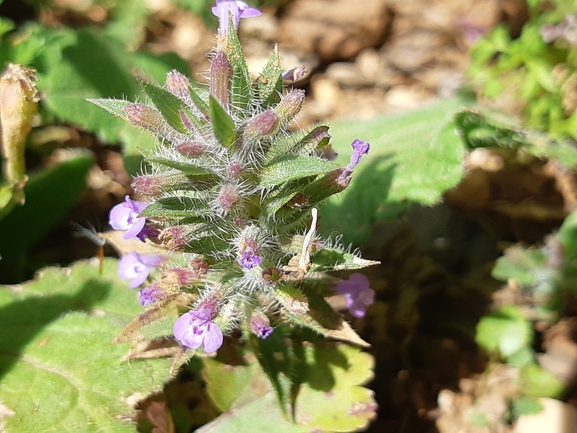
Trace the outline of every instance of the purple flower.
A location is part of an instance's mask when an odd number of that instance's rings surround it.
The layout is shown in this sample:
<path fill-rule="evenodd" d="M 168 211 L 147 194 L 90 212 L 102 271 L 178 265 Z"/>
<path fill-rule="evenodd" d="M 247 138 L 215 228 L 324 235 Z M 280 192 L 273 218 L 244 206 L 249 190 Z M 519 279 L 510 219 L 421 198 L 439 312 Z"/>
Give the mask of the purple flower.
<path fill-rule="evenodd" d="M 351 172 L 356 165 L 360 162 L 362 155 L 368 154 L 370 148 L 370 144 L 366 142 L 362 141 L 356 138 L 351 145 L 353 149 L 353 153 L 350 159 L 350 163 L 346 166 L 345 170 Z"/>
<path fill-rule="evenodd" d="M 255 312 L 250 319 L 249 327 L 250 331 L 262 339 L 266 339 L 273 332 L 273 328 L 270 326 L 270 322 L 268 318 L 265 314 L 259 312 Z"/>
<path fill-rule="evenodd" d="M 350 276 L 348 281 L 342 281 L 338 282 L 335 289 L 337 293 L 345 296 L 346 300 L 346 305 L 352 315 L 358 318 L 364 317 L 368 306 L 373 304 L 375 295 L 374 291 L 369 286 L 369 281 L 367 277 L 360 273 L 353 273 Z"/>
<path fill-rule="evenodd" d="M 151 267 L 155 267 L 167 260 L 166 256 L 139 254 L 135 252 L 130 252 L 121 258 L 118 265 L 118 273 L 121 278 L 131 280 L 129 286 L 131 288 L 135 288 L 144 282 L 148 276 Z"/>
<path fill-rule="evenodd" d="M 116 230 L 126 230 L 124 237 L 124 239 L 128 239 L 136 237 L 143 241 L 144 229 L 146 221 L 144 217 L 139 217 L 139 214 L 149 205 L 143 202 L 133 201 L 127 195 L 124 202 L 117 205 L 112 208 L 109 215 L 109 224 Z"/>
<path fill-rule="evenodd" d="M 155 284 L 153 284 L 140 290 L 138 295 L 140 303 L 143 307 L 165 298 L 166 294 L 162 288 Z"/>
<path fill-rule="evenodd" d="M 216 6 L 212 7 L 212 13 L 219 18 L 219 33 L 222 35 L 226 35 L 228 31 L 229 18 L 232 14 L 232 19 L 235 30 L 238 29 L 240 18 L 247 18 L 259 16 L 262 14 L 258 9 L 252 8 L 242 1 L 226 0 L 216 0 Z"/>
<path fill-rule="evenodd" d="M 174 336 L 182 345 L 193 349 L 197 349 L 202 345 L 205 352 L 214 352 L 220 348 L 223 342 L 223 333 L 217 324 L 211 321 L 211 310 L 207 308 L 200 308 L 197 310 L 192 310 L 180 317 L 174 324 Z"/>
<path fill-rule="evenodd" d="M 262 263 L 262 259 L 255 251 L 251 246 L 247 246 L 241 253 L 237 260 L 237 261 L 243 268 L 247 269 L 251 269 L 258 266 Z"/>

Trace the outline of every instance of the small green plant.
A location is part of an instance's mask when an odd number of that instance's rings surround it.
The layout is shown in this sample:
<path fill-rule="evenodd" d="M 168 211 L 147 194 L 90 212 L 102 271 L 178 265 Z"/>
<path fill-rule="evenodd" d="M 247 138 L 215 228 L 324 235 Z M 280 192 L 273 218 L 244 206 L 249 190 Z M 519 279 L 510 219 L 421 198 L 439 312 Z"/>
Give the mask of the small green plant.
<path fill-rule="evenodd" d="M 522 115 L 525 126 L 549 132 L 554 138 L 577 138 L 577 95 L 575 91 L 577 80 L 577 41 L 574 36 L 577 25 L 577 8 L 574 2 L 565 0 L 534 0 L 530 2 L 530 20 L 524 25 L 520 36 L 516 39 L 512 39 L 505 25 L 499 25 L 489 34 L 478 41 L 471 51 L 472 61 L 469 72 L 476 85 L 481 86 L 481 94 L 491 99 L 499 98 L 499 103 Z"/>

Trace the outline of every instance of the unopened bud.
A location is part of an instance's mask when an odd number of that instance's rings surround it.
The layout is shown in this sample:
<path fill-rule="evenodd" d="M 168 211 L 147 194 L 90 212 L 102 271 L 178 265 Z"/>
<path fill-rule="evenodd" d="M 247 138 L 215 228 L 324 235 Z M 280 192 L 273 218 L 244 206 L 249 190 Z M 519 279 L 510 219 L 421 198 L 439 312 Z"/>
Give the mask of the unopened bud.
<path fill-rule="evenodd" d="M 273 332 L 273 328 L 270 325 L 270 321 L 268 317 L 263 313 L 259 311 L 254 311 L 251 316 L 249 326 L 250 331 L 262 339 L 266 339 Z"/>
<path fill-rule="evenodd" d="M 226 211 L 230 211 L 237 205 L 240 200 L 240 197 L 238 193 L 238 186 L 234 184 L 225 184 L 221 187 L 218 198 L 218 203 L 221 208 Z"/>
<path fill-rule="evenodd" d="M 245 170 L 244 166 L 241 163 L 237 162 L 232 162 L 229 166 L 227 170 L 227 175 L 231 178 L 236 178 L 242 174 Z"/>
<path fill-rule="evenodd" d="M 162 132 L 166 123 L 160 112 L 144 104 L 135 103 L 124 108 L 124 111 L 128 119 L 133 125 L 147 129 L 154 133 L 158 134 Z"/>
<path fill-rule="evenodd" d="M 139 194 L 154 197 L 159 196 L 161 193 L 177 189 L 181 189 L 185 187 L 189 181 L 183 173 L 157 173 L 159 174 L 143 175 L 139 176 L 134 179 L 131 185 L 135 192 Z"/>
<path fill-rule="evenodd" d="M 229 106 L 231 94 L 231 89 L 233 70 L 231 65 L 223 50 L 219 50 L 213 60 L 212 60 L 210 72 L 210 95 L 213 97 L 225 108 Z"/>
<path fill-rule="evenodd" d="M 168 285 L 169 287 L 173 287 L 177 289 L 181 287 L 193 285 L 192 284 L 199 281 L 199 273 L 195 272 L 191 269 L 179 268 L 171 268 L 173 269 L 166 270 L 160 277 L 163 285 Z"/>
<path fill-rule="evenodd" d="M 208 147 L 205 143 L 199 142 L 184 142 L 176 146 L 177 151 L 184 156 L 192 158 L 198 157 L 206 153 Z"/>
<path fill-rule="evenodd" d="M 191 84 L 189 79 L 177 70 L 171 70 L 167 75 L 166 83 L 167 89 L 172 94 L 180 99 L 188 105 L 192 105 L 192 101 L 190 95 L 189 89 Z"/>
<path fill-rule="evenodd" d="M 267 111 L 262 113 L 261 113 L 251 119 L 245 124 L 244 131 L 244 137 L 249 140 L 252 139 L 273 134 L 277 129 L 280 119 L 276 113 L 272 111 Z"/>
<path fill-rule="evenodd" d="M 166 298 L 168 294 L 159 284 L 155 283 L 151 285 L 140 290 L 138 295 L 140 302 L 143 307 L 151 304 L 158 301 Z"/>
<path fill-rule="evenodd" d="M 197 256 L 190 260 L 189 264 L 189 268 L 198 275 L 199 275 L 199 277 L 204 275 L 208 273 L 209 268 L 209 264 L 201 257 L 203 256 Z"/>
<path fill-rule="evenodd" d="M 162 246 L 172 251 L 183 249 L 186 246 L 191 233 L 190 227 L 185 225 L 176 226 L 168 227 L 162 230 L 159 236 L 160 241 Z"/>
<path fill-rule="evenodd" d="M 276 106 L 274 110 L 280 118 L 282 123 L 285 124 L 291 121 L 300 111 L 304 103 L 305 98 L 305 94 L 304 90 L 298 89 L 294 89 L 283 98 L 280 103 Z"/>

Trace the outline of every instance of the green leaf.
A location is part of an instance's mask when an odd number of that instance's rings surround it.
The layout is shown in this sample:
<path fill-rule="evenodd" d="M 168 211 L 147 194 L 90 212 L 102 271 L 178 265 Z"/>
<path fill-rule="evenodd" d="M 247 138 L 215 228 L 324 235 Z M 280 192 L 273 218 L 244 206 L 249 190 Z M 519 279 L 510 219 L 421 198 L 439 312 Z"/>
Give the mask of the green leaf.
<path fill-rule="evenodd" d="M 179 112 L 187 113 L 188 109 L 184 102 L 169 92 L 165 90 L 145 81 L 141 80 L 140 83 L 143 89 L 163 116 L 170 126 L 171 126 L 177 131 L 186 134 L 189 132 L 183 123 Z M 189 113 L 189 117 L 193 116 Z"/>
<path fill-rule="evenodd" d="M 178 160 L 166 158 L 158 157 L 146 157 L 146 160 L 151 163 L 161 164 L 168 167 L 174 168 L 187 174 L 193 176 L 200 176 L 213 175 L 213 173 L 206 168 L 199 165 L 192 160 Z"/>
<path fill-rule="evenodd" d="M 213 131 L 218 141 L 225 147 L 229 147 L 233 144 L 237 137 L 237 134 L 234 121 L 216 99 L 210 96 L 209 99 L 211 122 L 212 120 Z"/>
<path fill-rule="evenodd" d="M 268 188 L 284 184 L 287 182 L 309 176 L 315 176 L 326 173 L 340 167 L 336 164 L 320 158 L 314 158 L 292 155 L 285 155 L 274 160 L 262 168 L 259 186 L 262 188 Z"/>
<path fill-rule="evenodd" d="M 465 105 L 465 101 L 458 99 L 449 99 L 437 102 L 423 109 L 398 116 L 379 117 L 367 122 L 351 121 L 333 123 L 331 127 L 332 145 L 339 156 L 335 162 L 346 166 L 352 152 L 351 143 L 353 139 L 358 138 L 371 143 L 371 150 L 354 169 L 351 182 L 345 191 L 324 201 L 319 208 L 322 223 L 321 230 L 326 237 L 332 232 L 343 233 L 343 244 L 358 244 L 367 238 L 375 221 L 391 219 L 413 204 L 429 206 L 439 202 L 444 192 L 458 184 L 464 175 L 462 163 L 464 155 L 464 146 L 451 121 L 455 111 Z"/>
<path fill-rule="evenodd" d="M 355 270 L 378 264 L 379 262 L 370 260 L 366 260 L 348 252 L 338 250 L 329 248 L 323 248 L 312 256 L 312 263 L 310 272 L 327 272 L 341 270 Z"/>
<path fill-rule="evenodd" d="M 535 398 L 525 396 L 523 397 L 516 398 L 511 401 L 511 409 L 515 420 L 524 415 L 528 415 L 540 413 L 543 409 L 543 405 Z"/>
<path fill-rule="evenodd" d="M 124 110 L 128 106 L 132 105 L 133 102 L 125 100 L 114 99 L 98 98 L 88 98 L 87 101 L 92 103 L 101 108 L 102 108 L 115 116 L 120 118 L 125 121 L 129 121 Z"/>
<path fill-rule="evenodd" d="M 243 363 L 227 364 L 214 360 L 205 360 L 205 375 L 208 393 L 226 412 L 214 421 L 198 430 L 199 433 L 222 433 L 234 431 L 240 433 L 270 430 L 270 426 L 274 424 L 274 431 L 280 433 L 302 433 L 316 431 L 345 432 L 363 430 L 376 415 L 376 404 L 373 399 L 372 392 L 362 386 L 372 377 L 373 358 L 354 347 L 338 344 L 321 343 L 316 345 L 305 343 L 299 358 L 301 362 L 297 372 L 285 371 L 287 377 L 298 375 L 300 380 L 295 386 L 294 423 L 284 418 L 270 384 L 263 380 L 266 376 L 254 359 L 247 355 Z"/>
<path fill-rule="evenodd" d="M 105 31 L 106 36 L 121 42 L 126 46 L 134 49 L 143 41 L 144 37 L 145 26 L 147 22 L 148 14 L 148 9 L 147 4 L 139 0 L 124 0 L 119 2 L 115 2 L 115 6 L 112 12 L 112 19 L 108 21 Z"/>
<path fill-rule="evenodd" d="M 15 414 L 2 420 L 7 432 L 96 432 L 100 431 L 133 432 L 136 427 L 128 420 L 134 410 L 128 400 L 139 394 L 143 396 L 161 390 L 163 384 L 169 377 L 170 359 L 155 359 L 120 362 L 127 351 L 127 345 L 112 345 L 111 341 L 122 326 L 142 309 L 135 295 L 117 275 L 117 260 L 105 259 L 102 275 L 97 263 L 80 262 L 69 269 L 48 268 L 43 271 L 37 279 L 19 287 L 0 286 L 0 325 L 3 331 L 0 335 L 0 373 L 2 380 L 0 399 L 3 405 Z"/>
<path fill-rule="evenodd" d="M 265 108 L 269 107 L 279 102 L 283 90 L 282 75 L 282 67 L 278 51 L 276 44 L 274 50 L 263 71 L 257 80 L 257 86 L 262 106 Z"/>
<path fill-rule="evenodd" d="M 498 259 L 492 271 L 492 276 L 497 279 L 502 281 L 506 281 L 512 278 L 519 282 L 523 286 L 528 287 L 534 284 L 538 276 L 534 270 L 546 267 L 547 258 L 542 250 L 538 249 L 527 249 L 520 247 L 511 247 L 506 250 L 504 255 Z"/>
<path fill-rule="evenodd" d="M 211 209 L 207 203 L 203 200 L 187 197 L 169 197 L 167 198 L 162 198 L 157 200 L 146 208 L 141 215 L 145 217 L 158 218 L 187 218 L 199 215 L 211 214 Z"/>
<path fill-rule="evenodd" d="M 250 110 L 246 110 L 250 105 L 252 97 L 252 92 L 250 76 L 246 62 L 236 30 L 232 24 L 232 20 L 229 21 L 229 30 L 227 33 L 227 44 L 225 53 L 233 69 L 231 105 L 240 117 L 250 115 Z"/>
<path fill-rule="evenodd" d="M 531 345 L 533 337 L 533 329 L 531 324 L 523 315 L 517 306 L 507 305 L 483 317 L 478 323 L 475 340 L 484 350 L 491 352 L 497 352 L 506 358 L 514 354 L 520 350 L 525 346 Z"/>
<path fill-rule="evenodd" d="M 560 398 L 563 394 L 565 390 L 565 384 L 552 373 L 536 364 L 531 364 L 521 370 L 521 379 L 523 386 L 523 388 L 528 395 L 536 397 L 547 397 Z"/>

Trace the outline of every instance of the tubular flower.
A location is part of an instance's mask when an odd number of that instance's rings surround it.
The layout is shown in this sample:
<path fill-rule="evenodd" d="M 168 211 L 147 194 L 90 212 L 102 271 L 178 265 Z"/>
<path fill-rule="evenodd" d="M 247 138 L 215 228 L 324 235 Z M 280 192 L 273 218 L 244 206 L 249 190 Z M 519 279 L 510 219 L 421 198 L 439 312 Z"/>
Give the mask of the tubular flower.
<path fill-rule="evenodd" d="M 155 267 L 164 262 L 168 258 L 158 255 L 153 255 L 139 254 L 135 252 L 130 252 L 121 258 L 118 265 L 118 273 L 121 278 L 131 280 L 129 284 L 129 288 L 136 288 L 145 281 L 149 274 L 150 268 Z"/>
<path fill-rule="evenodd" d="M 270 322 L 267 316 L 262 313 L 255 312 L 251 317 L 249 325 L 251 332 L 260 338 L 265 339 L 272 334 L 273 330 L 274 329 L 270 326 Z"/>
<path fill-rule="evenodd" d="M 369 286 L 369 281 L 367 277 L 360 273 L 353 273 L 350 276 L 348 281 L 342 281 L 338 282 L 335 289 L 337 293 L 345 296 L 347 308 L 354 317 L 361 318 L 365 316 L 366 312 L 366 308 L 374 303 L 375 292 Z"/>
<path fill-rule="evenodd" d="M 202 346 L 205 352 L 214 352 L 220 348 L 223 342 L 223 334 L 218 325 L 211 320 L 211 310 L 207 308 L 198 308 L 200 309 L 190 311 L 179 318 L 174 325 L 174 336 L 182 345 L 194 349 L 196 349 Z"/>
<path fill-rule="evenodd" d="M 109 224 L 116 230 L 126 230 L 124 237 L 124 239 L 137 238 L 143 241 L 146 219 L 143 217 L 139 217 L 139 215 L 148 205 L 147 203 L 131 200 L 127 195 L 124 202 L 117 205 L 112 208 L 109 215 Z"/>
<path fill-rule="evenodd" d="M 212 13 L 219 18 L 219 34 L 226 35 L 228 31 L 229 16 L 232 16 L 232 19 L 235 30 L 238 29 L 238 25 L 241 18 L 247 18 L 259 16 L 262 14 L 258 9 L 249 7 L 249 5 L 241 1 L 227 0 L 216 0 L 216 6 L 212 7 Z"/>

